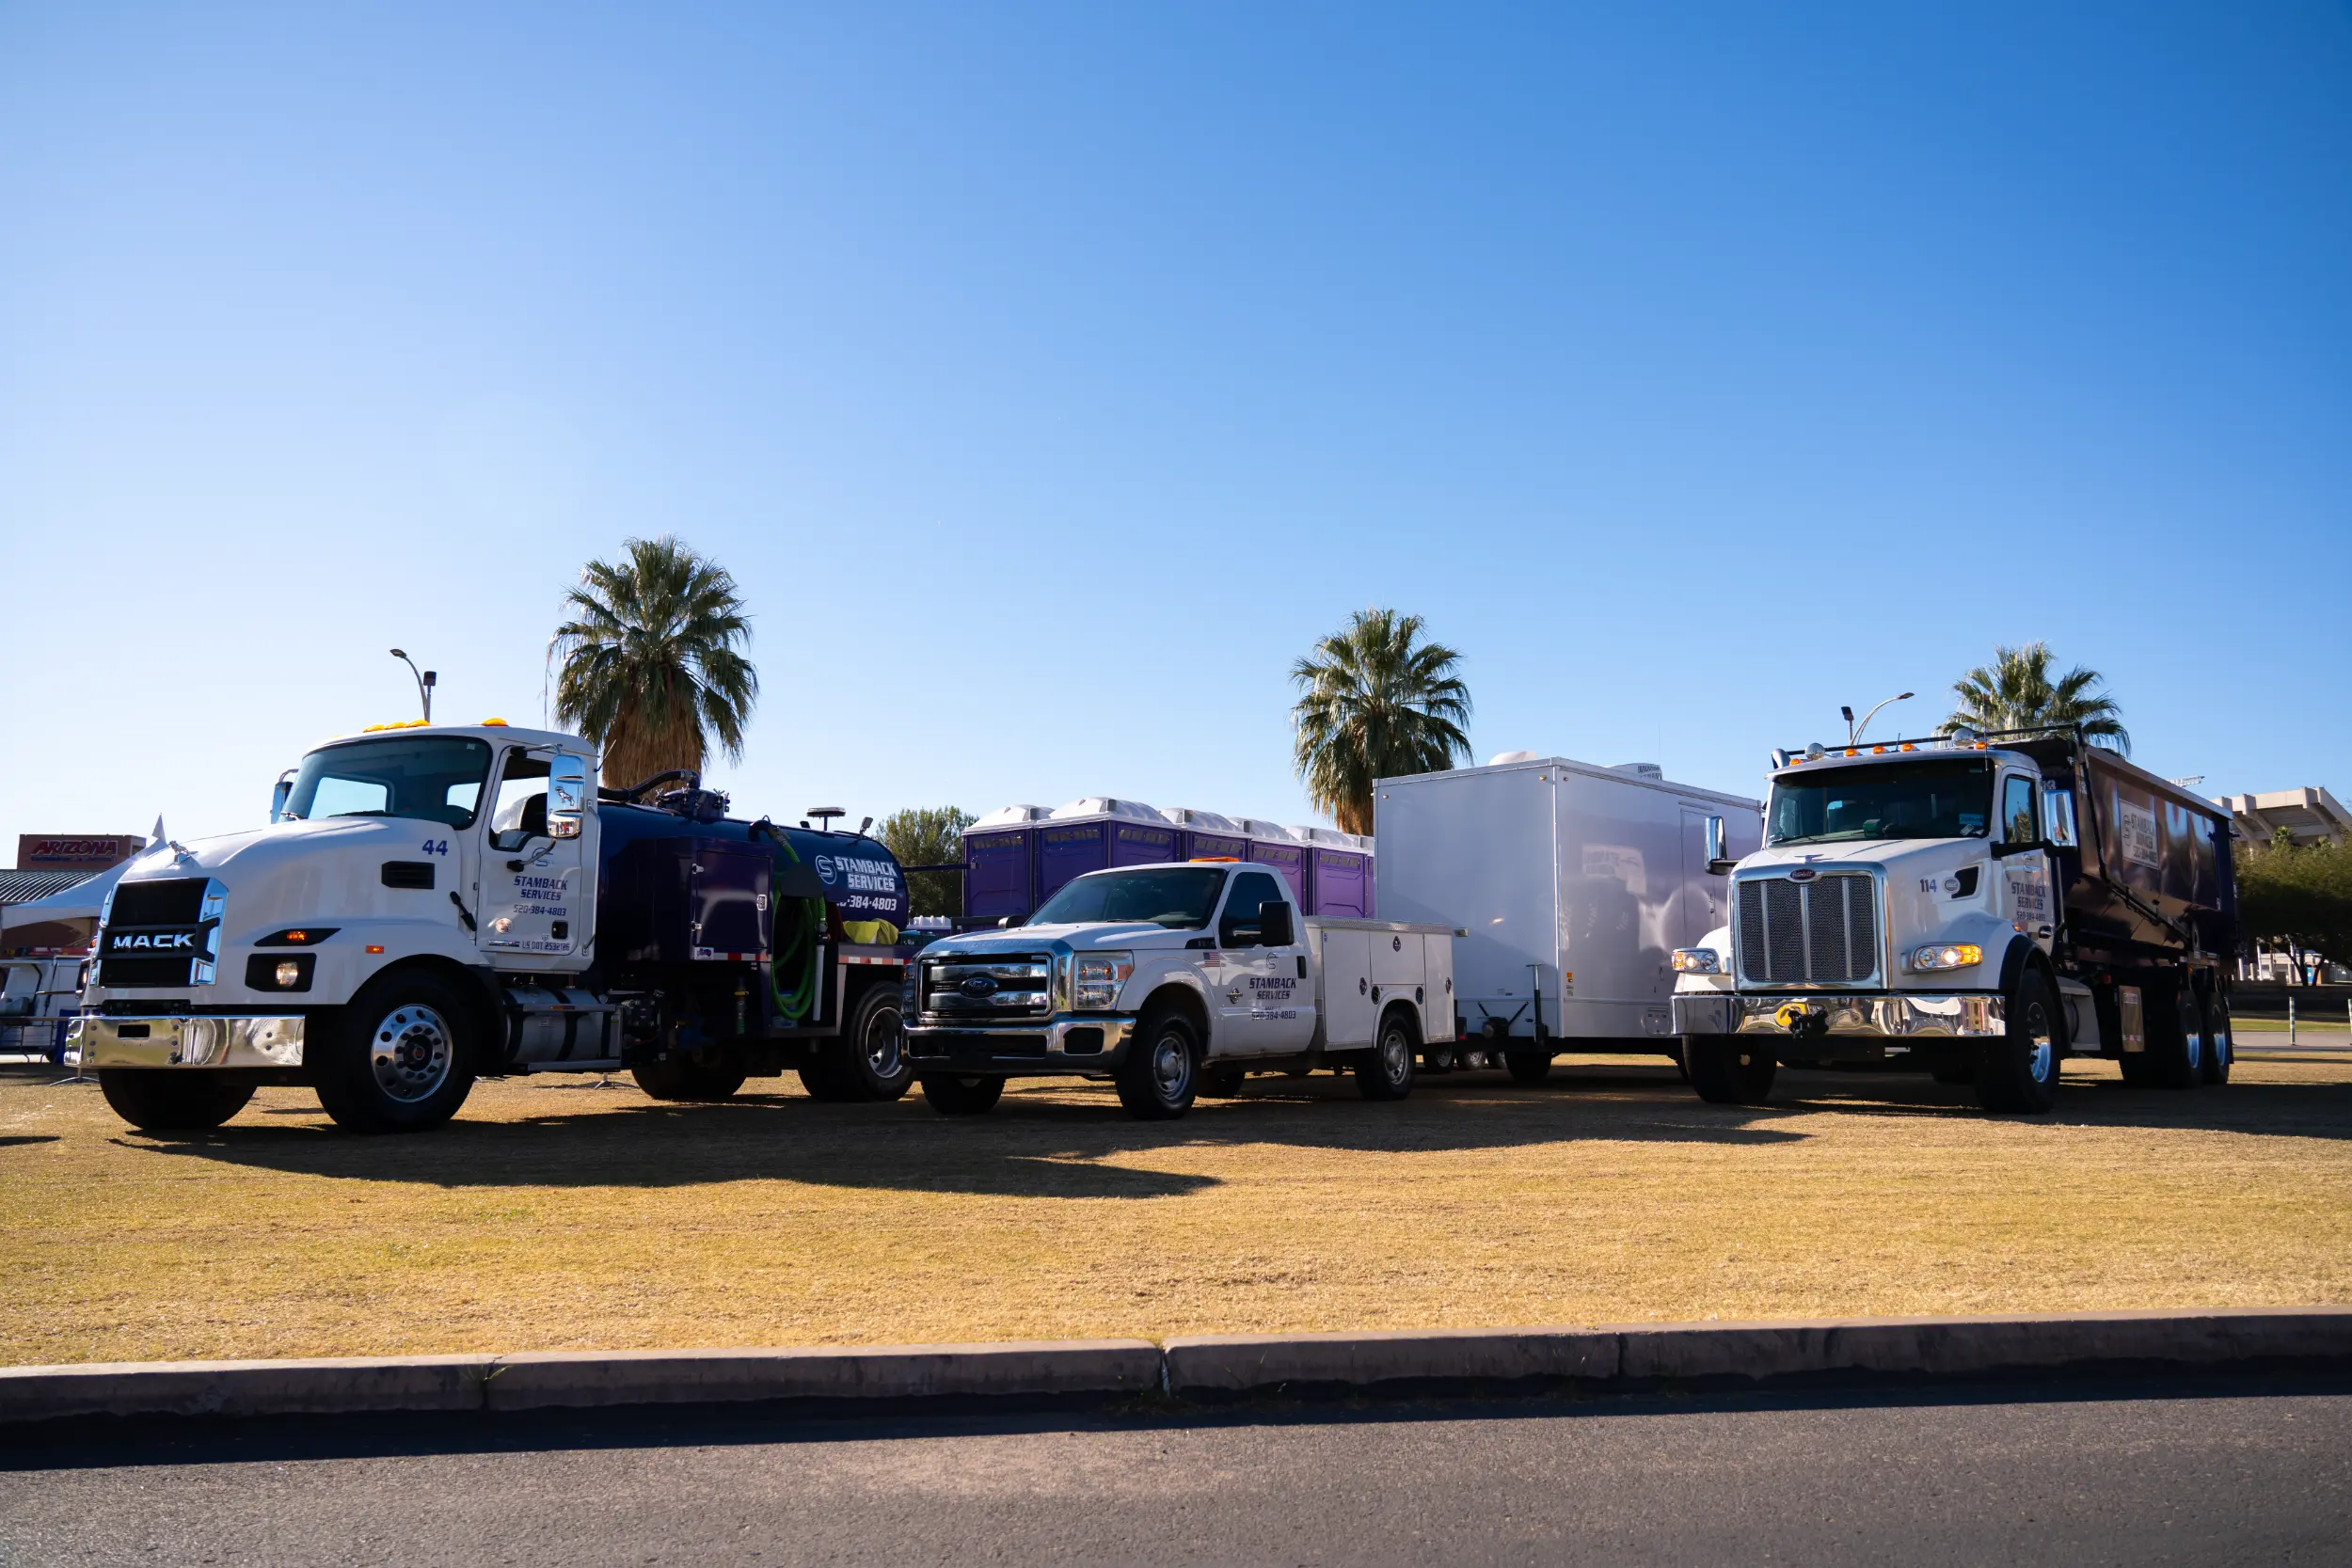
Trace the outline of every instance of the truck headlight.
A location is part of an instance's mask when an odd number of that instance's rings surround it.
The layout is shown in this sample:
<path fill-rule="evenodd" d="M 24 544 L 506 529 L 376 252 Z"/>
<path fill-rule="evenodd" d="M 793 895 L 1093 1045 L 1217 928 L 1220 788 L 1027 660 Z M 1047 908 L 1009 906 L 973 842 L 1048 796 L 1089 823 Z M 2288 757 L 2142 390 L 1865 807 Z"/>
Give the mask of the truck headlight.
<path fill-rule="evenodd" d="M 1982 948 L 1973 942 L 1922 945 L 1912 953 L 1909 967 L 1915 972 L 1947 971 L 1979 965 L 1982 960 Z"/>
<path fill-rule="evenodd" d="M 1073 1006 L 1076 1011 L 1107 1011 L 1116 1006 L 1120 990 L 1134 972 L 1134 959 L 1129 952 L 1082 954 L 1075 956 L 1073 975 Z"/>
<path fill-rule="evenodd" d="M 1677 973 L 1717 974 L 1722 972 L 1722 965 L 1718 955 L 1710 949 L 1678 949 L 1673 953 L 1671 961 L 1673 970 Z"/>

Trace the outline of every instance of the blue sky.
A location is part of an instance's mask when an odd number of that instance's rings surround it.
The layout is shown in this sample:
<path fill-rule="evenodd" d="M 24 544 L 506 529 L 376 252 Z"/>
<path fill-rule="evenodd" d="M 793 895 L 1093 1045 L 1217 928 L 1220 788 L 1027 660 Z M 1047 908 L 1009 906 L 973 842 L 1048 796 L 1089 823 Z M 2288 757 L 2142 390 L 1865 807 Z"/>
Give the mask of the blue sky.
<path fill-rule="evenodd" d="M 754 610 L 765 692 L 742 763 L 718 772 L 750 814 L 1060 801 L 1088 792 L 1309 821 L 1289 761 L 1289 662 L 1364 604 L 1416 610 L 1466 657 L 1478 757 L 1522 746 L 1751 790 L 1771 745 L 1832 736 L 1837 706 L 1916 689 L 1902 727 L 1930 728 L 1951 681 L 2001 642 L 2042 637 L 2108 673 L 2145 764 L 2214 792 L 2352 783 L 2352 730 L 2342 718 L 2352 491 L 2352 8 L 2265 6 L 581 8 L 0 5 L 0 649 L 9 678 L 0 834 L 252 826 L 277 772 L 319 737 L 413 711 L 397 642 L 441 671 L 442 717 L 538 716 L 547 639 L 582 560 L 670 531 L 730 566 Z"/>

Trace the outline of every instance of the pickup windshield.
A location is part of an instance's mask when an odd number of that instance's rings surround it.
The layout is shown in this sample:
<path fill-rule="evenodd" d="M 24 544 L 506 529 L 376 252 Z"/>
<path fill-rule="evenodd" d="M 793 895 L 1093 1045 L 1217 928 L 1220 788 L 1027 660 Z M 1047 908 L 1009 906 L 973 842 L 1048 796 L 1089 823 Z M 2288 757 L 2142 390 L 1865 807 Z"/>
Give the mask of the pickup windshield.
<path fill-rule="evenodd" d="M 1872 839 L 1985 837 L 1991 820 L 1992 766 L 1985 758 L 1916 761 L 1884 765 L 1826 768 L 1818 775 L 1775 781 L 1771 799 L 1768 843 L 1778 846 Z"/>
<path fill-rule="evenodd" d="M 1072 881 L 1050 897 L 1026 922 L 1031 926 L 1149 922 L 1175 930 L 1205 927 L 1217 900 L 1226 873 L 1214 868 L 1161 867 L 1087 874 Z"/>
<path fill-rule="evenodd" d="M 296 819 L 353 816 L 377 816 L 427 820 L 461 830 L 474 821 L 490 760 L 490 747 L 481 740 L 453 736 L 420 736 L 364 740 L 323 748 L 304 757 L 282 815 Z"/>

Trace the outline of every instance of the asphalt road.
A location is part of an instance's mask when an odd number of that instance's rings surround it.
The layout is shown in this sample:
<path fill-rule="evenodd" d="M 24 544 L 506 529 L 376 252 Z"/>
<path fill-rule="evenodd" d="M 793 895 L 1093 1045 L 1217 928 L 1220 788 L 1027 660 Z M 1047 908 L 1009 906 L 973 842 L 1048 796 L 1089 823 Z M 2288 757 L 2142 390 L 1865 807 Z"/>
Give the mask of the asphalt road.
<path fill-rule="evenodd" d="M 2005 1389 L 1906 1397 L 1796 1397 L 1279 1410 L 1185 1418 L 1041 1416 L 816 1422 L 705 1412 L 651 1417 L 94 1432 L 0 1451 L 0 1562 L 20 1563 L 427 1564 L 1156 1563 L 1636 1563 L 1972 1564 L 2342 1563 L 2352 1560 L 2352 1389 L 2283 1383 L 2063 1393 Z"/>

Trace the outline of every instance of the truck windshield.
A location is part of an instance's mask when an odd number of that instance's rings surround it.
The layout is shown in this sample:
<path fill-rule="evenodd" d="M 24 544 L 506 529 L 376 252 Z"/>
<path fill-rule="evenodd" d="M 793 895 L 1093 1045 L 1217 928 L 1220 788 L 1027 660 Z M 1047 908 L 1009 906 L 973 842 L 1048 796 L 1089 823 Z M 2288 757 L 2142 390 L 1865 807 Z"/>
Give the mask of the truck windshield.
<path fill-rule="evenodd" d="M 298 819 L 353 816 L 380 816 L 426 820 L 463 830 L 473 823 L 489 766 L 490 747 L 481 740 L 453 736 L 418 736 L 365 740 L 323 748 L 305 756 L 283 812 L 286 816 Z"/>
<path fill-rule="evenodd" d="M 1824 768 L 1819 775 L 1775 781 L 1769 813 L 1769 843 L 1777 846 L 1854 840 L 1983 837 L 1988 830 L 1992 799 L 1992 766 L 1981 757 Z"/>
<path fill-rule="evenodd" d="M 1077 878 L 1055 894 L 1028 919 L 1029 926 L 1147 922 L 1176 929 L 1204 927 L 1216 903 L 1226 873 L 1213 868 L 1164 867 L 1094 873 Z"/>

